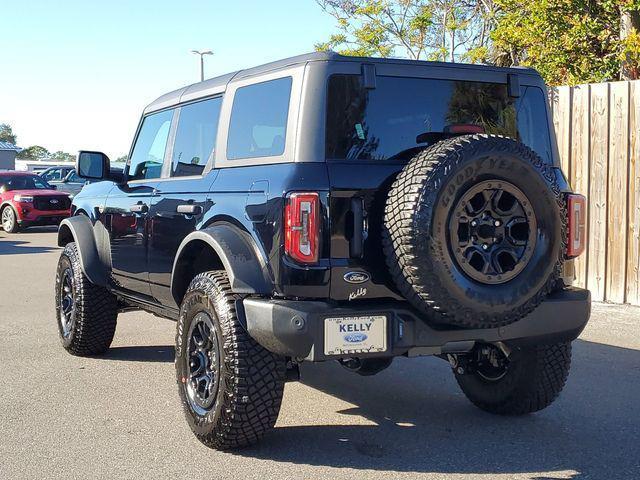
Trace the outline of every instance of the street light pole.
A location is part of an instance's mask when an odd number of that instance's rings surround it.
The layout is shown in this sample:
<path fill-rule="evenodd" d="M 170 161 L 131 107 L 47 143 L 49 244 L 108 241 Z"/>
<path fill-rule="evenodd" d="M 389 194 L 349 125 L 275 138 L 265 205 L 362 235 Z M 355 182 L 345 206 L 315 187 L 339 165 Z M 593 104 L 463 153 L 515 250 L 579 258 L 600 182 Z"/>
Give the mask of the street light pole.
<path fill-rule="evenodd" d="M 213 55 L 213 52 L 209 50 L 203 51 L 193 50 L 190 52 L 200 56 L 200 81 L 204 81 L 204 55 Z"/>

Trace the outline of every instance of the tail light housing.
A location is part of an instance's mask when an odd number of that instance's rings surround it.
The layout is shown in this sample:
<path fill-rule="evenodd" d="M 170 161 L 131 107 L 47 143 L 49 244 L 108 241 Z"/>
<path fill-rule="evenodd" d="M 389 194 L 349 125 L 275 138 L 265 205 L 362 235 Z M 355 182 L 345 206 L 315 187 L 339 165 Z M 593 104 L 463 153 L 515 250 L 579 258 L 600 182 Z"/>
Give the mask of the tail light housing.
<path fill-rule="evenodd" d="M 285 252 L 289 257 L 297 262 L 307 264 L 317 263 L 319 255 L 320 208 L 318 192 L 294 192 L 287 195 L 285 210 L 285 223 L 284 242 Z"/>
<path fill-rule="evenodd" d="M 567 258 L 574 258 L 583 253 L 586 247 L 586 198 L 578 194 L 567 194 L 567 201 L 568 227 L 568 233 Z"/>

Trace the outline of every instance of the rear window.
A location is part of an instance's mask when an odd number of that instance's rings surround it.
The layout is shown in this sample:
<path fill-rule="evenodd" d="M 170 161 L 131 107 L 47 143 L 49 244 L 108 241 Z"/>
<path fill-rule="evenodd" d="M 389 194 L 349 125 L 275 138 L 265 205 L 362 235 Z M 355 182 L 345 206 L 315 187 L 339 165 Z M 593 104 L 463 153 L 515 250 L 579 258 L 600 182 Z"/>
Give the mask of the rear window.
<path fill-rule="evenodd" d="M 547 162 L 552 162 L 544 93 L 538 87 L 523 87 L 520 98 L 509 98 L 506 84 L 430 79 L 377 76 L 375 89 L 364 89 L 360 75 L 334 75 L 329 79 L 326 139 L 326 155 L 328 159 L 349 160 L 407 160 L 419 149 L 446 138 L 460 128 L 507 136 L 520 140 L 534 150 Z"/>

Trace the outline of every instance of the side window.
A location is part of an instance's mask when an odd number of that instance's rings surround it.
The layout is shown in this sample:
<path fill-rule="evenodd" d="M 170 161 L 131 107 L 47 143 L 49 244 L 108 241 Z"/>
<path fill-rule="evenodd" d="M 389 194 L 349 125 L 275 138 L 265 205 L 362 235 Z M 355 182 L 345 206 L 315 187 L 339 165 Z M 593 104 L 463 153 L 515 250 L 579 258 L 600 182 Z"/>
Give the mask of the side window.
<path fill-rule="evenodd" d="M 84 179 L 83 179 L 77 175 L 78 174 L 74 171 L 72 171 L 66 178 L 68 182 L 73 183 L 84 183 Z"/>
<path fill-rule="evenodd" d="M 256 157 L 277 156 L 284 154 L 289 105 L 292 81 L 291 76 L 261 83 L 238 88 L 234 98 L 228 135 L 227 150 L 227 158 L 231 160 Z"/>
<path fill-rule="evenodd" d="M 214 153 L 222 97 L 215 98 L 191 104 L 181 107 L 174 145 L 171 172 L 171 177 L 177 177 L 195 175 L 201 175 L 209 159 Z"/>
<path fill-rule="evenodd" d="M 128 175 L 128 180 L 151 179 L 160 177 L 171 121 L 173 114 L 173 110 L 167 110 L 145 117 L 144 119 L 133 150 L 130 161 Z"/>
<path fill-rule="evenodd" d="M 537 153 L 546 162 L 550 164 L 553 163 L 549 133 L 546 127 L 548 123 L 546 108 L 545 110 L 546 100 L 545 95 L 541 89 L 536 87 L 526 87 L 524 93 L 519 99 L 517 116 L 519 140 L 528 146 Z"/>
<path fill-rule="evenodd" d="M 61 169 L 59 168 L 55 168 L 57 169 L 52 169 L 42 176 L 46 181 L 50 181 L 61 180 Z"/>

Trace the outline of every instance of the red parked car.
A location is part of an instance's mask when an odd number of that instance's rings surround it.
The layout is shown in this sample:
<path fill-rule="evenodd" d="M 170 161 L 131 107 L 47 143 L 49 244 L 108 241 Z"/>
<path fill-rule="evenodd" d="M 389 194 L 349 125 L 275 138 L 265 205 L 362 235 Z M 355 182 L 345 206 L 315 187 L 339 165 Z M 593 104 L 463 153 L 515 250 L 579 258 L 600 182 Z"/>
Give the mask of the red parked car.
<path fill-rule="evenodd" d="M 30 172 L 0 171 L 0 221 L 5 232 L 16 233 L 19 229 L 37 225 L 58 225 L 62 219 L 70 216 L 71 200 L 67 193 L 59 192 L 40 177 Z"/>

